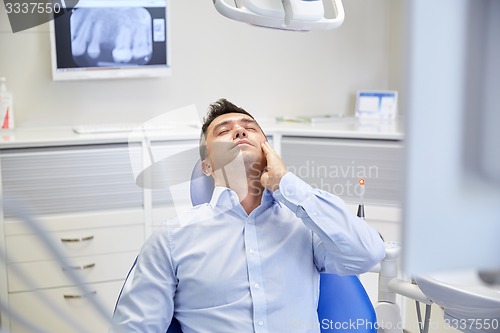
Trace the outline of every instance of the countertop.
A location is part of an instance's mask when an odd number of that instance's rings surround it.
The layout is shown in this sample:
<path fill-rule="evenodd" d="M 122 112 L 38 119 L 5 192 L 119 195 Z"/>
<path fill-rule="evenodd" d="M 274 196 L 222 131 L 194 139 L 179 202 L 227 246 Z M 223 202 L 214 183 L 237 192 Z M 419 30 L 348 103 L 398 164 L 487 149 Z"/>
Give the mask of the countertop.
<path fill-rule="evenodd" d="M 354 118 L 343 118 L 330 121 L 315 123 L 309 123 L 282 121 L 277 121 L 273 119 L 257 119 L 267 136 L 280 137 L 286 136 L 307 137 L 336 138 L 390 140 L 404 140 L 403 122 L 401 119 L 394 121 L 360 121 Z M 86 144 L 95 144 L 140 142 L 144 137 L 144 131 L 91 134 L 77 134 L 72 127 L 50 127 L 46 128 L 21 128 L 0 131 L 0 149 L 11 148 L 79 145 Z M 148 140 L 198 140 L 200 133 L 199 126 L 181 123 L 167 129 L 147 131 Z"/>

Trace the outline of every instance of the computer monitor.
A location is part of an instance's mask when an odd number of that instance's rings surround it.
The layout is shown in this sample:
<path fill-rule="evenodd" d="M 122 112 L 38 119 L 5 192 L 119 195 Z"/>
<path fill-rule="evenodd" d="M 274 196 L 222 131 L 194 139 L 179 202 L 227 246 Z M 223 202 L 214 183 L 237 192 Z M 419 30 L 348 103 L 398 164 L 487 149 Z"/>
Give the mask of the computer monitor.
<path fill-rule="evenodd" d="M 50 23 L 52 70 L 54 80 L 111 79 L 116 78 L 151 77 L 168 76 L 171 72 L 169 9 L 167 5 L 167 0 L 79 0 L 75 7 L 54 13 L 54 19 Z"/>

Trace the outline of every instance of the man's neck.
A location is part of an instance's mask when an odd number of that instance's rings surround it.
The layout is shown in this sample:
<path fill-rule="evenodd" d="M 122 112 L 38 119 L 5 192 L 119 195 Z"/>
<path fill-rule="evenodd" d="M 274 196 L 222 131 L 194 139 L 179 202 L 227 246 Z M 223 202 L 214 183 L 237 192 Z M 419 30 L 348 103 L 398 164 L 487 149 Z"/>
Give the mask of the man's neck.
<path fill-rule="evenodd" d="M 260 180 L 248 181 L 248 194 L 244 198 L 240 197 L 239 198 L 242 206 L 248 215 L 256 208 L 261 204 L 264 188 L 261 186 Z"/>
<path fill-rule="evenodd" d="M 248 215 L 257 207 L 259 206 L 261 202 L 264 189 L 260 181 L 260 173 L 252 176 L 247 176 L 247 178 L 241 178 L 241 180 L 235 180 L 235 177 L 226 177 L 224 178 L 220 177 L 215 181 L 215 185 L 224 186 L 229 188 L 234 191 L 237 195 L 242 206 Z M 225 181 L 226 179 L 230 179 L 230 181 Z"/>

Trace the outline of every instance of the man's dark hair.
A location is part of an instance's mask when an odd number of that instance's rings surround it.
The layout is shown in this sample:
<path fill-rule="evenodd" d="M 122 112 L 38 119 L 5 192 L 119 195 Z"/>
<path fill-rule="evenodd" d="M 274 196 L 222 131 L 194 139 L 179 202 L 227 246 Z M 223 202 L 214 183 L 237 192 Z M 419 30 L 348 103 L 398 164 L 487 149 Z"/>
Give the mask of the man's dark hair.
<path fill-rule="evenodd" d="M 205 139 L 209 125 L 218 117 L 225 114 L 232 113 L 239 113 L 247 115 L 253 119 L 255 118 L 252 115 L 242 108 L 235 105 L 224 98 L 221 98 L 215 102 L 210 105 L 208 109 L 207 116 L 203 120 L 200 138 L 200 142 L 199 146 L 200 156 L 202 160 L 206 158 L 206 146 Z"/>

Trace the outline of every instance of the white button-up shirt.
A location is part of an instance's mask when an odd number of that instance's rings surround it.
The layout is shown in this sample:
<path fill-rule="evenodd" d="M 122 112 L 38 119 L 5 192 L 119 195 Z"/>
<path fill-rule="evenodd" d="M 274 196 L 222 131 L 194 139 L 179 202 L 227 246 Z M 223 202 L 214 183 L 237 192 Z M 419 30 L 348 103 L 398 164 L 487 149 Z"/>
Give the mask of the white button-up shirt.
<path fill-rule="evenodd" d="M 211 202 L 196 207 L 175 219 L 169 221 L 149 238 L 140 252 L 133 273 L 128 279 L 117 304 L 111 333 L 165 333 L 173 315 L 180 321 L 184 333 L 291 333 L 320 332 L 317 311 L 319 292 L 319 273 L 358 274 L 367 271 L 384 257 L 384 245 L 377 232 L 364 221 L 351 214 L 341 199 L 329 193 L 313 188 L 289 172 L 281 180 L 280 189 L 272 193 L 266 190 L 262 197 L 261 205 L 248 215 L 240 204 L 237 195 L 228 188 L 216 187 Z"/>

